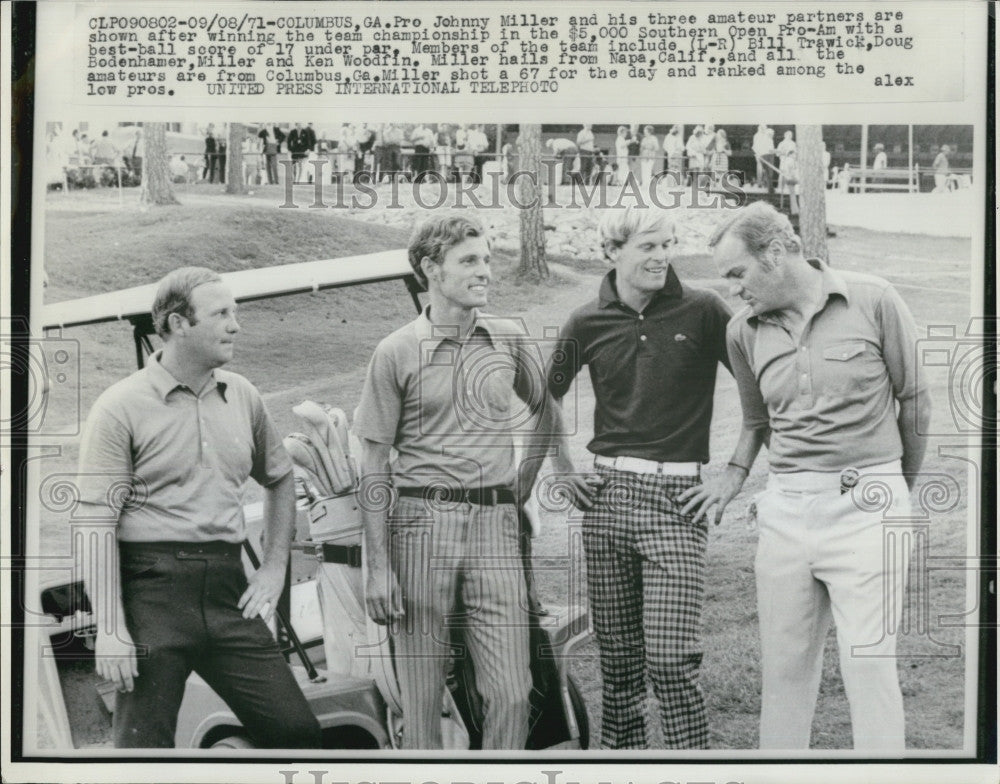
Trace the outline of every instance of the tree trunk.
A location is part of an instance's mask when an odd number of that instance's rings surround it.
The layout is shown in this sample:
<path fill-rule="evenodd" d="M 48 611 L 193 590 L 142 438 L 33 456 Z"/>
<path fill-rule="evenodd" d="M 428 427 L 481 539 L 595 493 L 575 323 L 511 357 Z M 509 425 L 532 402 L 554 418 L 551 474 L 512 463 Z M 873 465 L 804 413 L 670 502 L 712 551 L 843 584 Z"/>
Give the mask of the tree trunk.
<path fill-rule="evenodd" d="M 243 163 L 242 146 L 246 133 L 244 124 L 230 122 L 228 126 L 228 136 L 226 168 L 226 194 L 245 194 L 247 190 L 243 173 Z"/>
<path fill-rule="evenodd" d="M 139 202 L 146 205 L 165 205 L 178 204 L 172 185 L 166 141 L 166 125 L 162 123 L 152 123 L 148 122 L 143 124 L 143 133 L 145 144 L 142 182 Z"/>
<path fill-rule="evenodd" d="M 823 161 L 822 127 L 818 125 L 797 125 L 796 129 L 797 155 L 799 163 L 800 204 L 799 231 L 803 244 L 803 252 L 807 258 L 817 258 L 828 262 L 826 214 L 825 205 L 826 173 Z"/>
<path fill-rule="evenodd" d="M 541 125 L 520 124 L 518 136 L 518 149 L 519 165 L 521 170 L 535 173 L 535 181 L 526 176 L 518 177 L 517 192 L 518 203 L 526 206 L 520 209 L 520 238 L 521 250 L 520 273 L 525 274 L 529 273 L 545 279 L 549 274 L 545 252 L 545 242 L 542 206 L 544 193 L 547 186 L 546 177 L 547 172 L 541 167 Z"/>

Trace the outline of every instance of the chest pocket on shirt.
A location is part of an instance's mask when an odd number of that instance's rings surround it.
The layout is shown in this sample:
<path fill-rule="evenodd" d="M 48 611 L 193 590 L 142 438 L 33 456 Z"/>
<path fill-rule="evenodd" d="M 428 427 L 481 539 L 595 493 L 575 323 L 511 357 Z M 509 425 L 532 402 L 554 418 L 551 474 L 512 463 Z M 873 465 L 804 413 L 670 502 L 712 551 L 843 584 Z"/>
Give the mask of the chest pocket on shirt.
<path fill-rule="evenodd" d="M 830 345 L 823 350 L 823 389 L 828 395 L 839 396 L 866 389 L 880 381 L 885 373 L 885 367 L 877 353 L 865 341 L 851 341 Z"/>

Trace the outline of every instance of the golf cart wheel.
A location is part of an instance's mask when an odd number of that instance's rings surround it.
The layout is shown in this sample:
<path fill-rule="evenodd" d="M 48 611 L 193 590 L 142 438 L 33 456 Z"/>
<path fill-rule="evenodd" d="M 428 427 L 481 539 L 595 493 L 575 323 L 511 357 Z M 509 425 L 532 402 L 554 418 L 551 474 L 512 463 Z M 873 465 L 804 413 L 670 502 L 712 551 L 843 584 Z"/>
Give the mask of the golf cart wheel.
<path fill-rule="evenodd" d="M 210 748 L 229 749 L 251 749 L 255 748 L 252 742 L 245 736 L 241 734 L 233 734 L 220 739 L 211 744 Z"/>
<path fill-rule="evenodd" d="M 578 728 L 580 749 L 585 750 L 589 748 L 590 744 L 590 735 L 589 718 L 584 700 L 572 676 L 567 675 L 567 689 L 574 717 Z"/>

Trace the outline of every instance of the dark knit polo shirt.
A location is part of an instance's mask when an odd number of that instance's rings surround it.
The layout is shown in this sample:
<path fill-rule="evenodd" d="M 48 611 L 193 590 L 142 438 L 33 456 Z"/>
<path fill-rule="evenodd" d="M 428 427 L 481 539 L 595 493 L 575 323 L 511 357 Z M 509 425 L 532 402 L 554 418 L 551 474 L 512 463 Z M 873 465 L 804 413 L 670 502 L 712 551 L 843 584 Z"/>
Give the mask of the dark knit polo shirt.
<path fill-rule="evenodd" d="M 612 457 L 627 456 L 663 462 L 707 462 L 709 458 L 709 431 L 718 363 L 730 368 L 726 348 L 726 326 L 732 313 L 716 292 L 682 285 L 671 266 L 664 285 L 641 314 L 618 300 L 614 269 L 603 279 L 597 299 L 575 310 L 564 326 L 548 368 L 548 386 L 554 397 L 563 398 L 583 364 L 588 366 L 596 398 L 594 436 L 587 448 L 595 454 Z"/>

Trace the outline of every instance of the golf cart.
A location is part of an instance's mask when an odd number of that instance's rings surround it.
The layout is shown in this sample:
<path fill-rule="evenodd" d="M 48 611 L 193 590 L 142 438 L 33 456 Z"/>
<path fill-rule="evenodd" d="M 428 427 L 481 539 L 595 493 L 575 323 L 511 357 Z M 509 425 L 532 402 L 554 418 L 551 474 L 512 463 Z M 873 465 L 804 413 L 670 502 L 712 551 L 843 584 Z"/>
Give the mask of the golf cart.
<path fill-rule="evenodd" d="M 325 749 L 397 749 L 405 727 L 388 631 L 372 622 L 365 611 L 362 527 L 356 494 L 357 482 L 346 418 L 341 411 L 309 403 L 306 410 L 325 435 L 313 433 L 314 459 L 331 467 L 319 489 L 303 479 L 300 461 L 296 459 L 300 495 L 296 537 L 286 586 L 272 628 L 322 729 Z M 38 600 L 42 621 L 38 641 L 41 711 L 57 749 L 88 747 L 99 741 L 80 728 L 97 720 L 106 733 L 114 707 L 114 686 L 97 678 L 93 661 L 94 622 L 81 582 L 42 584 Z M 589 619 L 584 607 L 532 604 L 531 631 L 533 688 L 529 748 L 588 748 L 588 716 L 582 698 L 567 671 L 571 650 L 589 635 Z M 421 306 L 418 287 L 403 251 L 391 251 L 350 258 L 307 262 L 222 274 L 238 303 L 385 281 L 401 280 L 418 311 Z M 140 368 L 153 349 L 150 309 L 156 286 L 150 285 L 44 306 L 43 323 L 46 331 L 125 319 L 132 324 L 136 360 Z M 178 748 L 253 748 L 232 711 L 197 674 L 190 675 L 180 710 L 175 741 Z M 481 748 L 481 702 L 469 661 L 456 654 L 451 662 L 442 704 L 443 737 L 449 750 Z M 259 567 L 262 503 L 245 507 L 248 537 L 243 560 L 248 571 Z M 453 649 L 462 650 L 460 629 L 454 630 Z M 317 411 L 327 418 L 326 425 L 316 422 Z"/>

